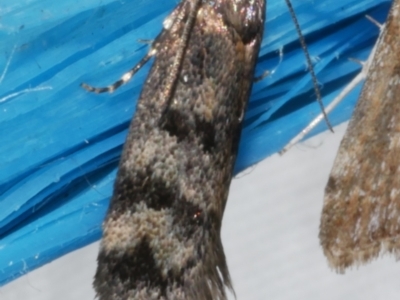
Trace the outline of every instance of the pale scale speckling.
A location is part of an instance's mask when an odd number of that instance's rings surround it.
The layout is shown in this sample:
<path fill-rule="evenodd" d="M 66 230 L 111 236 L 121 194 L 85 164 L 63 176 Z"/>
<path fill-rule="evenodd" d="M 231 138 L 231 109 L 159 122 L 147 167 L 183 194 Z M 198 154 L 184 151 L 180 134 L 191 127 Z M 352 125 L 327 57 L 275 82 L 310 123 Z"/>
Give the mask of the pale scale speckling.
<path fill-rule="evenodd" d="M 358 266 L 375 258 L 380 254 L 393 253 L 396 259 L 400 259 L 400 199 L 399 195 L 400 183 L 400 40 L 400 18 L 396 17 L 400 14 L 400 0 L 394 0 L 386 24 L 378 41 L 371 65 L 360 98 L 339 149 L 326 189 L 320 228 L 320 238 L 321 244 L 331 266 L 339 272 L 344 272 L 346 268 L 354 265 Z"/>
<path fill-rule="evenodd" d="M 143 88 L 122 154 L 112 199 L 103 227 L 103 232 L 94 284 L 99 300 L 167 299 L 176 300 L 226 300 L 225 286 L 232 289 L 227 265 L 220 236 L 221 225 L 239 141 L 242 120 L 252 86 L 254 69 L 262 37 L 265 14 L 265 0 L 183 0 L 164 22 L 164 29 L 154 41 L 151 50 L 137 65 L 114 84 L 105 88 L 96 88 L 83 84 L 84 89 L 94 92 L 111 92 L 128 81 L 150 58 L 154 56 L 154 62 Z"/>

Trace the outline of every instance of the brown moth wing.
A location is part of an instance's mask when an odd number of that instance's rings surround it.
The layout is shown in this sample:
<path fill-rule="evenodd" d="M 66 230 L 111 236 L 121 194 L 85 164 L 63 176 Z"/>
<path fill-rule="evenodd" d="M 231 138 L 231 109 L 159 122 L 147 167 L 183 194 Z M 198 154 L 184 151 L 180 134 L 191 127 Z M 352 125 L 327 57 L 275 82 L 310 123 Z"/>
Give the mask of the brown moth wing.
<path fill-rule="evenodd" d="M 378 43 L 375 55 L 358 103 L 346 133 L 341 143 L 326 189 L 320 228 L 320 241 L 330 265 L 339 272 L 343 272 L 348 266 L 364 264 L 382 253 L 394 253 L 397 259 L 400 258 L 400 0 L 395 0 L 390 11 L 386 24 Z"/>

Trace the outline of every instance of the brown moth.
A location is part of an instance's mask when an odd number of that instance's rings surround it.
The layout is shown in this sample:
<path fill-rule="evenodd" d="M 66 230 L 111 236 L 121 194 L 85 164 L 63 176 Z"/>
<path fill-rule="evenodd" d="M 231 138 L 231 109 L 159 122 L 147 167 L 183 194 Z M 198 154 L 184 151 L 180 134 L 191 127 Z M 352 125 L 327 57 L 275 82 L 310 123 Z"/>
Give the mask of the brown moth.
<path fill-rule="evenodd" d="M 376 48 L 361 95 L 345 135 L 342 141 L 326 188 L 320 228 L 320 241 L 330 266 L 342 273 L 348 267 L 365 263 L 375 258 L 380 254 L 393 253 L 398 260 L 400 256 L 400 0 L 394 0 L 388 18 L 377 43 Z"/>

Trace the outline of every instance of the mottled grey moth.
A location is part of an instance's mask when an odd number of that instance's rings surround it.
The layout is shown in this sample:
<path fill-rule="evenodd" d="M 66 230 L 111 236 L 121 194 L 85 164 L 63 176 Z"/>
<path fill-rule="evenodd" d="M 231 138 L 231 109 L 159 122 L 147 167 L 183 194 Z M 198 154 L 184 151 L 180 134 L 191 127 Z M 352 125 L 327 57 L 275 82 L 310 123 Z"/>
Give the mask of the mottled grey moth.
<path fill-rule="evenodd" d="M 129 80 L 150 58 L 154 56 L 154 63 L 143 87 L 124 147 L 109 209 L 103 225 L 103 233 L 94 284 L 97 296 L 102 300 L 143 299 L 180 299 L 195 300 L 226 299 L 224 286 L 232 289 L 231 282 L 220 236 L 221 224 L 237 151 L 243 117 L 253 82 L 253 74 L 263 33 L 265 14 L 265 0 L 183 0 L 164 22 L 164 28 L 154 41 L 149 52 L 141 62 L 114 84 L 106 88 L 96 88 L 83 84 L 87 90 L 99 93 L 114 90 Z"/>

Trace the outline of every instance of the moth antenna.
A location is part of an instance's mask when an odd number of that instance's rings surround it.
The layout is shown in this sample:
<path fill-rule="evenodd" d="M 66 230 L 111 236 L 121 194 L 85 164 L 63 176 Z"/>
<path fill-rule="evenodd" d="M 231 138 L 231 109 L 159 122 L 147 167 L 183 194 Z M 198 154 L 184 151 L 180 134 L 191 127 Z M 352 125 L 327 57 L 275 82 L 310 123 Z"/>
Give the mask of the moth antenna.
<path fill-rule="evenodd" d="M 289 143 L 279 152 L 280 156 L 287 152 L 289 149 L 300 141 L 314 128 L 324 119 L 326 120 L 326 114 L 334 110 L 339 103 L 361 82 L 365 79 L 367 75 L 375 55 L 376 49 L 382 36 L 382 32 L 385 26 L 378 23 L 378 22 L 367 15 L 366 18 L 372 22 L 372 23 L 377 24 L 380 30 L 380 34 L 377 41 L 370 54 L 368 58 L 365 62 L 355 59 L 350 59 L 350 60 L 362 65 L 362 68 L 359 74 L 337 95 L 332 102 L 328 104 L 324 110 L 307 125 L 302 131 L 289 141 Z"/>
<path fill-rule="evenodd" d="M 297 18 L 293 7 L 290 1 L 291 0 L 285 0 L 287 5 L 293 21 L 297 32 L 299 37 L 300 43 L 306 58 L 307 63 L 314 87 L 315 93 L 323 115 L 323 117 L 330 131 L 333 132 L 333 129 L 331 124 L 330 123 L 328 118 L 323 104 L 321 95 L 316 75 L 313 67 L 308 49 Z"/>

